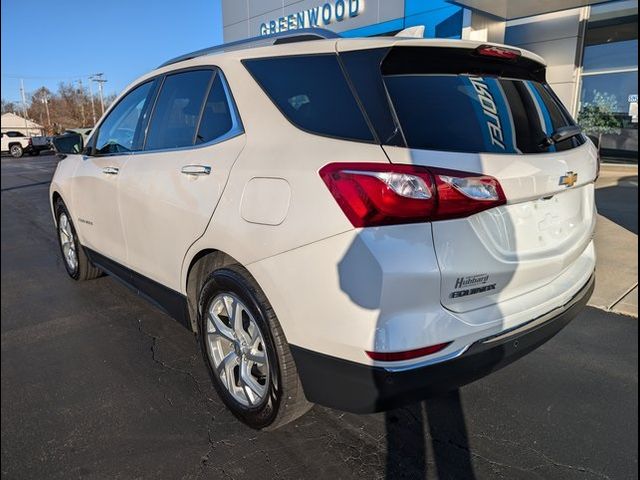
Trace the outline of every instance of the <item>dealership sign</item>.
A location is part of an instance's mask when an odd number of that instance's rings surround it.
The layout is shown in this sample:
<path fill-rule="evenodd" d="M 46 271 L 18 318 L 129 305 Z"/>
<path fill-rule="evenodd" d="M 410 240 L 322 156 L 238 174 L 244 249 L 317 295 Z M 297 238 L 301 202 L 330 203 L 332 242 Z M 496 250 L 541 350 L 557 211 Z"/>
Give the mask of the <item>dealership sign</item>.
<path fill-rule="evenodd" d="M 364 0 L 334 0 L 315 7 L 284 16 L 278 18 L 261 24 L 260 27 L 260 35 L 265 35 L 297 29 L 323 27 L 335 22 L 340 22 L 358 16 L 364 9 Z"/>

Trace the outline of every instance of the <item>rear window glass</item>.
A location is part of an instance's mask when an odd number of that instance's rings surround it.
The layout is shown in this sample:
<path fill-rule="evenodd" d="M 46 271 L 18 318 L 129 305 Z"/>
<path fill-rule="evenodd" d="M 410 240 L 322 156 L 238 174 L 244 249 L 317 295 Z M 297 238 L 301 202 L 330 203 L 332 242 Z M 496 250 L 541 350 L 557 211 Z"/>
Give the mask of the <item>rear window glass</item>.
<path fill-rule="evenodd" d="M 347 139 L 372 142 L 374 138 L 345 78 L 335 54 L 246 60 L 244 64 L 259 84 L 288 120 L 298 127 L 311 133 Z"/>
<path fill-rule="evenodd" d="M 582 137 L 575 137 L 551 146 L 545 145 L 545 139 L 560 127 L 574 124 L 564 108 L 546 86 L 535 80 L 510 79 L 493 76 L 445 74 L 403 74 L 385 76 L 384 81 L 409 148 L 465 152 L 518 153 L 541 153 L 570 149 L 585 141 Z"/>

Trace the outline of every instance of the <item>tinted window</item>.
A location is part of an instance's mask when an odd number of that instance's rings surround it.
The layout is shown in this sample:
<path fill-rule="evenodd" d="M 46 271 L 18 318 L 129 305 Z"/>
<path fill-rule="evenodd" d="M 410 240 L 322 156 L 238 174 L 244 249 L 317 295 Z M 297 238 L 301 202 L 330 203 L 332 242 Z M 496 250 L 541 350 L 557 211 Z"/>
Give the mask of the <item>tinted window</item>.
<path fill-rule="evenodd" d="M 551 135 L 556 129 L 573 123 L 564 108 L 546 86 L 533 80 L 520 80 L 486 76 L 456 75 L 392 75 L 384 78 L 409 148 L 469 152 L 520 153 L 540 153 L 571 148 L 584 140 L 580 138 L 574 138 L 550 147 L 543 146 L 545 138 Z"/>
<path fill-rule="evenodd" d="M 198 132 L 196 139 L 196 144 L 209 142 L 227 133 L 232 127 L 232 115 L 220 74 L 218 73 L 215 78 L 203 109 L 202 117 Z"/>
<path fill-rule="evenodd" d="M 342 72 L 336 56 L 334 54 L 290 57 L 281 57 L 244 61 L 245 65 L 257 81 L 282 112 L 293 124 L 312 133 L 354 140 L 373 141 L 373 136 Z"/>
<path fill-rule="evenodd" d="M 142 115 L 148 105 L 150 99 L 153 82 L 147 82 L 128 93 L 114 108 L 100 125 L 95 145 L 95 154 L 108 154 L 129 152 L 139 148 L 138 139 L 141 133 Z"/>
<path fill-rule="evenodd" d="M 7 136 L 12 137 L 24 137 L 24 136 L 21 132 L 9 131 L 11 132 L 7 132 Z"/>
<path fill-rule="evenodd" d="M 149 125 L 145 147 L 146 150 L 186 147 L 194 144 L 196 130 L 202 109 L 203 103 L 213 74 L 212 70 L 200 70 L 174 74 L 166 77 L 159 94 L 154 108 L 154 112 Z"/>

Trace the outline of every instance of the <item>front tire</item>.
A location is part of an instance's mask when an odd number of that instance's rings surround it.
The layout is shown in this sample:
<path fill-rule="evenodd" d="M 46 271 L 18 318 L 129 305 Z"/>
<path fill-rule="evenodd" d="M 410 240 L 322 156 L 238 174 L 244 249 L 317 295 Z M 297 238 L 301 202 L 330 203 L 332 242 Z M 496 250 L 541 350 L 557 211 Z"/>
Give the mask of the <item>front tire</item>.
<path fill-rule="evenodd" d="M 11 145 L 9 150 L 12 157 L 17 158 L 23 157 L 24 151 L 20 144 L 14 144 L 12 145 Z"/>
<path fill-rule="evenodd" d="M 81 281 L 93 279 L 102 275 L 102 271 L 91 263 L 78 239 L 71 217 L 64 203 L 60 198 L 55 203 L 55 208 L 57 224 L 58 240 L 59 245 L 65 267 L 68 274 L 74 280 Z"/>
<path fill-rule="evenodd" d="M 252 428 L 274 430 L 306 413 L 313 406 L 305 398 L 293 359 L 280 324 L 265 295 L 247 271 L 239 265 L 229 265 L 214 271 L 206 280 L 200 293 L 198 306 L 201 350 L 213 383 L 221 399 L 236 417 Z"/>

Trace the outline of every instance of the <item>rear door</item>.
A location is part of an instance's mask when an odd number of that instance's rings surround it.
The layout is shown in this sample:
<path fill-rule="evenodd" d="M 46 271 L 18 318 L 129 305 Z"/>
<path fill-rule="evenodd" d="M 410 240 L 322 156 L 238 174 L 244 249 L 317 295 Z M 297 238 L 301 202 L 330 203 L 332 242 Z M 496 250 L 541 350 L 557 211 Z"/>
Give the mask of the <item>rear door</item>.
<path fill-rule="evenodd" d="M 127 245 L 127 265 L 135 271 L 176 291 L 180 291 L 180 272 L 185 253 L 193 242 L 203 234 L 225 186 L 231 168 L 245 143 L 242 127 L 227 84 L 220 70 L 211 67 L 168 74 L 162 81 L 148 127 L 143 151 L 132 156 L 120 176 L 119 197 L 122 208 L 122 222 Z"/>
<path fill-rule="evenodd" d="M 596 176 L 597 156 L 593 145 L 581 134 L 553 144 L 550 136 L 575 123 L 544 81 L 544 66 L 528 59 L 485 57 L 476 49 L 396 47 L 386 52 L 381 69 L 383 86 L 402 137 L 402 145 L 383 145 L 391 163 L 405 163 L 492 176 L 500 182 L 507 199 L 506 205 L 462 218 L 432 222 L 434 245 L 442 277 L 441 300 L 443 305 L 456 312 L 465 312 L 519 296 L 551 282 L 576 262 L 591 242 L 595 221 L 593 182 Z"/>

